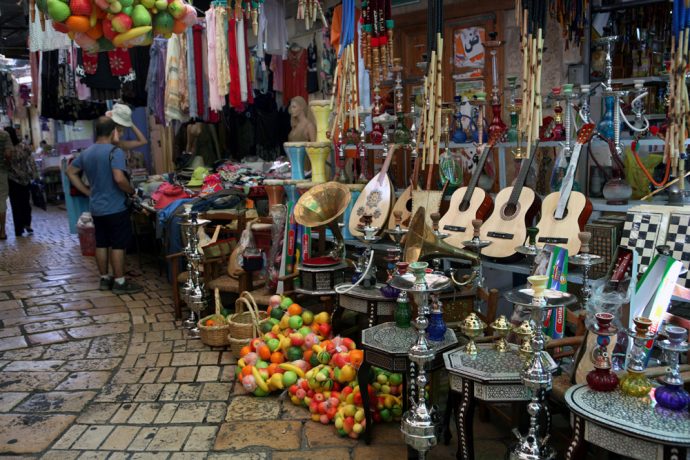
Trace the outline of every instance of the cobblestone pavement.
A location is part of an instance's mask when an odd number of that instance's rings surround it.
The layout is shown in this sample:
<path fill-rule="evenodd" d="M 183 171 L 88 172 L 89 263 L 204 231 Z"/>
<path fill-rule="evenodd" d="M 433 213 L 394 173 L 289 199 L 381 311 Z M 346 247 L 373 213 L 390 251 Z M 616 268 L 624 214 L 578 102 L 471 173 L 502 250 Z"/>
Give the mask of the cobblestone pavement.
<path fill-rule="evenodd" d="M 145 286 L 145 293 L 118 296 L 99 290 L 94 258 L 81 256 L 77 236 L 69 234 L 65 211 L 52 206 L 48 212 L 34 211 L 34 235 L 0 242 L 0 456 L 7 458 L 80 459 L 284 459 L 379 459 L 404 458 L 406 450 L 397 424 L 375 426 L 372 445 L 336 436 L 333 426 L 324 426 L 307 420 L 309 412 L 277 397 L 259 398 L 245 395 L 241 386 L 233 383 L 235 361 L 229 352 L 204 346 L 198 340 L 187 340 L 179 323 L 174 321 L 170 286 L 154 267 L 134 268 L 137 282 Z M 475 442 L 479 460 L 501 458 L 505 452 L 506 431 L 476 421 L 475 431 L 482 434 Z M 438 446 L 428 458 L 455 458 L 452 447 Z"/>

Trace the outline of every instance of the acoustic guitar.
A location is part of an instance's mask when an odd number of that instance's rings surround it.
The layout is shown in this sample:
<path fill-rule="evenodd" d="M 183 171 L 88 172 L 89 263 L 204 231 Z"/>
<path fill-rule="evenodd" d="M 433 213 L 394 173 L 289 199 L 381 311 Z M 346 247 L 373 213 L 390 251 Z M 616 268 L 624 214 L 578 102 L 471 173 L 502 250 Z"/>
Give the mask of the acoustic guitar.
<path fill-rule="evenodd" d="M 537 226 L 539 230 L 537 241 L 537 245 L 551 244 L 566 248 L 571 256 L 580 252 L 581 242 L 577 234 L 583 230 L 592 212 L 593 207 L 589 199 L 579 192 L 572 190 L 575 173 L 582 148 L 591 138 L 595 129 L 594 123 L 584 125 L 580 128 L 567 170 L 562 183 L 560 191 L 552 193 L 545 197 L 542 203 L 540 220 Z"/>
<path fill-rule="evenodd" d="M 359 236 L 363 234 L 358 229 L 361 217 L 367 214 L 372 216 L 371 227 L 377 227 L 383 230 L 387 224 L 391 211 L 394 194 L 393 186 L 389 178 L 387 173 L 397 145 L 393 144 L 390 147 L 386 158 L 379 173 L 370 180 L 360 194 L 352 209 L 348 224 L 350 233 L 355 236 Z"/>
<path fill-rule="evenodd" d="M 539 208 L 539 200 L 534 191 L 524 185 L 529 171 L 534 160 L 539 143 L 537 140 L 528 159 L 522 162 L 521 168 L 513 186 L 506 187 L 497 194 L 494 200 L 494 211 L 482 226 L 480 233 L 481 239 L 491 241 L 492 244 L 483 249 L 482 253 L 488 257 L 500 259 L 513 258 L 517 253 L 515 248 L 523 244 L 527 236 L 527 228 L 532 221 Z"/>
<path fill-rule="evenodd" d="M 440 232 L 451 235 L 444 241 L 458 248 L 463 248 L 462 242 L 471 240 L 474 234 L 472 225 L 472 221 L 476 219 L 484 221 L 493 212 L 494 205 L 491 196 L 482 189 L 477 187 L 480 178 L 486 161 L 493 147 L 500 140 L 503 130 L 495 130 L 488 143 L 483 145 L 475 170 L 467 186 L 457 189 L 451 196 L 448 211 L 444 214 L 439 223 Z"/>

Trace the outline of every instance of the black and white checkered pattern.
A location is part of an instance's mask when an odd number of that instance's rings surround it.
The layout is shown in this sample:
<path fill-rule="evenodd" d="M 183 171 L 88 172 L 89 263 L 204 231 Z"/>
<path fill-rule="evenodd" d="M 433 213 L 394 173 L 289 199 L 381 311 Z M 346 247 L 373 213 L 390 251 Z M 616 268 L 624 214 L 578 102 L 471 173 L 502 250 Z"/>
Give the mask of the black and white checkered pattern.
<path fill-rule="evenodd" d="M 649 265 L 656 252 L 656 246 L 663 243 L 660 240 L 661 225 L 663 217 L 661 213 L 650 212 L 646 211 L 628 211 L 621 239 L 621 245 L 629 248 L 636 249 L 640 257 L 638 268 L 640 272 L 644 271 Z"/>
<path fill-rule="evenodd" d="M 672 253 L 672 257 L 682 262 L 686 270 L 690 265 L 690 235 L 688 230 L 690 229 L 690 214 L 672 213 L 670 216 L 668 231 L 666 240 L 666 244 L 670 246 Z M 690 279 L 687 271 L 679 276 L 679 285 L 684 283 L 685 287 L 690 287 Z"/>

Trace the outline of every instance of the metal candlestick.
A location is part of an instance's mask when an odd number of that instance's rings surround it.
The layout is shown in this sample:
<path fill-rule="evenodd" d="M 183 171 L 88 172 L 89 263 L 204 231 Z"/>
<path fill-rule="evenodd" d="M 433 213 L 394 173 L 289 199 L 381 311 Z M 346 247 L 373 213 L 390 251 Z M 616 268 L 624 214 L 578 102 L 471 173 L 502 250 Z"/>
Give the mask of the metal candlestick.
<path fill-rule="evenodd" d="M 514 460 L 548 460 L 555 459 L 557 453 L 548 443 L 550 428 L 550 416 L 547 406 L 544 402 L 545 392 L 551 388 L 552 382 L 551 372 L 545 354 L 544 347 L 545 341 L 541 325 L 543 324 L 549 309 L 568 305 L 577 301 L 571 294 L 545 289 L 548 279 L 548 275 L 536 275 L 528 277 L 528 281 L 531 285 L 532 289 L 516 288 L 505 294 L 507 300 L 530 310 L 534 333 L 532 340 L 533 355 L 521 375 L 524 385 L 532 390 L 532 399 L 528 406 L 528 411 L 530 415 L 530 425 L 527 435 L 521 435 L 515 428 L 514 433 L 519 440 L 509 451 L 509 459 Z M 545 437 L 541 433 L 539 419 L 542 414 L 546 415 Z"/>
<path fill-rule="evenodd" d="M 417 341 L 409 350 L 408 358 L 410 362 L 410 383 L 414 382 L 417 389 L 416 394 L 411 396 L 411 408 L 403 414 L 401 428 L 407 444 L 417 451 L 420 459 L 424 459 L 426 454 L 437 442 L 441 428 L 441 414 L 427 403 L 424 389 L 428 382 L 426 367 L 434 360 L 436 354 L 428 342 L 426 330 L 429 325 L 427 317 L 430 313 L 429 302 L 429 294 L 448 288 L 450 284 L 450 279 L 442 275 L 426 274 L 427 262 L 412 262 L 408 268 L 411 273 L 394 277 L 390 285 L 396 288 L 409 293 L 415 298 L 418 308 L 418 315 L 414 322 L 417 333 Z"/>
<path fill-rule="evenodd" d="M 613 391 L 618 387 L 619 381 L 617 375 L 611 371 L 612 365 L 610 356 L 607 348 L 610 342 L 610 337 L 616 335 L 619 330 L 611 324 L 614 317 L 612 314 L 603 312 L 595 314 L 596 323 L 590 327 L 590 331 L 597 335 L 597 341 L 598 347 L 592 350 L 592 354 L 591 359 L 594 365 L 594 369 L 587 374 L 586 379 L 589 386 L 596 391 Z"/>
<path fill-rule="evenodd" d="M 512 328 L 511 327 L 510 323 L 504 315 L 500 315 L 494 322 L 489 325 L 489 326 L 493 331 L 498 338 L 494 346 L 497 351 L 503 353 L 508 351 L 508 345 L 505 338 L 510 332 Z"/>
<path fill-rule="evenodd" d="M 468 354 L 473 356 L 477 354 L 477 348 L 474 339 L 482 335 L 487 325 L 478 317 L 476 313 L 472 312 L 465 319 L 462 323 L 461 328 L 463 334 L 469 338 L 469 342 L 465 345 L 465 352 Z"/>
<path fill-rule="evenodd" d="M 590 254 L 590 250 L 589 243 L 591 239 L 591 232 L 579 232 L 578 234 L 581 244 L 580 252 L 576 255 L 570 257 L 569 262 L 574 265 L 578 265 L 582 267 L 583 275 L 582 274 L 581 303 L 585 308 L 591 295 L 591 289 L 588 282 L 589 281 L 588 277 L 589 271 L 592 266 L 605 262 L 601 256 Z"/>
<path fill-rule="evenodd" d="M 675 410 L 685 410 L 690 402 L 690 395 L 683 389 L 683 381 L 679 371 L 679 354 L 687 352 L 690 348 L 690 344 L 687 343 L 688 332 L 682 327 L 667 325 L 665 329 L 665 333 L 668 337 L 668 339 L 657 342 L 657 346 L 665 351 L 665 360 L 669 367 L 666 375 L 659 379 L 664 385 L 655 390 L 655 398 L 658 405 L 666 409 Z"/>
<path fill-rule="evenodd" d="M 648 395 L 652 388 L 652 382 L 644 374 L 646 367 L 647 352 L 646 347 L 647 343 L 655 338 L 657 335 L 649 330 L 652 325 L 652 321 L 648 318 L 644 317 L 637 317 L 633 319 L 635 328 L 625 331 L 632 338 L 633 344 L 627 358 L 626 368 L 627 372 L 620 382 L 621 391 L 629 396 L 644 397 Z"/>

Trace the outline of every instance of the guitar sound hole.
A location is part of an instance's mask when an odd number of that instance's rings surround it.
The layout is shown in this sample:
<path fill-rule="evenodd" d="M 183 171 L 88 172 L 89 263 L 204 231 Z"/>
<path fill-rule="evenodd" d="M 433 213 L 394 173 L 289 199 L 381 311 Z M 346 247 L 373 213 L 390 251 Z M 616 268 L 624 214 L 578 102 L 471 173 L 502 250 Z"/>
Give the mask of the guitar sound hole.
<path fill-rule="evenodd" d="M 516 214 L 518 207 L 517 209 L 517 204 L 509 203 L 503 208 L 503 213 L 505 217 L 512 217 Z"/>
<path fill-rule="evenodd" d="M 412 200 L 410 199 L 408 200 L 407 201 L 405 207 L 407 211 L 408 212 L 412 212 Z"/>

